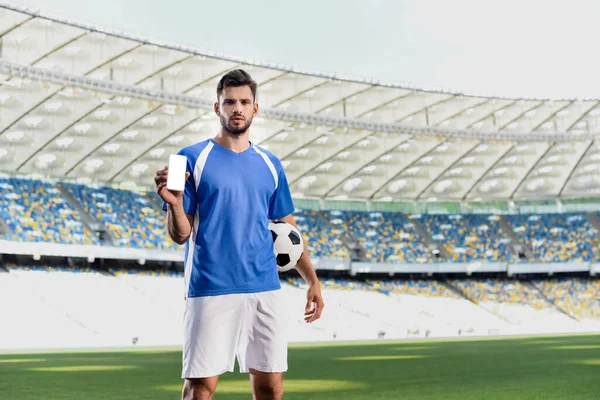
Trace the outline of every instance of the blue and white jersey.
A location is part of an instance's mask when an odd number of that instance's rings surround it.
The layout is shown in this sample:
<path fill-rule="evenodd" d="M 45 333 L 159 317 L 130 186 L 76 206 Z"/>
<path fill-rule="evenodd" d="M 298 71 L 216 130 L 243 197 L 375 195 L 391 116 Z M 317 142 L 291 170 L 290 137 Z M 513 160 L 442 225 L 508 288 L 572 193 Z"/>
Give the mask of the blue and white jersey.
<path fill-rule="evenodd" d="M 183 199 L 185 213 L 194 216 L 194 225 L 185 249 L 185 297 L 210 296 L 237 293 L 252 293 L 279 289 L 280 285 L 271 232 L 268 228 L 269 220 L 282 218 L 292 213 L 294 208 L 287 180 L 279 159 L 271 153 L 251 143 L 247 150 L 237 153 L 218 144 L 212 138 L 182 149 L 178 154 L 187 156 L 187 170 L 191 174 L 186 183 Z M 168 209 L 164 203 L 163 210 Z"/>

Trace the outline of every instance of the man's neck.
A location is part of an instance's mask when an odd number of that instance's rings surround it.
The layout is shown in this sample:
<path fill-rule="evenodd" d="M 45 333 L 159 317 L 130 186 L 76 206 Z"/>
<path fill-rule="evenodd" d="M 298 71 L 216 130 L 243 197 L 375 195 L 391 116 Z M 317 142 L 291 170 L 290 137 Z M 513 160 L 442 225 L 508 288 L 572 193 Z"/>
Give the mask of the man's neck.
<path fill-rule="evenodd" d="M 226 131 L 222 129 L 214 138 L 213 140 L 222 146 L 230 150 L 235 152 L 240 153 L 246 150 L 250 147 L 249 136 L 249 131 L 247 131 L 241 135 L 233 135 Z"/>

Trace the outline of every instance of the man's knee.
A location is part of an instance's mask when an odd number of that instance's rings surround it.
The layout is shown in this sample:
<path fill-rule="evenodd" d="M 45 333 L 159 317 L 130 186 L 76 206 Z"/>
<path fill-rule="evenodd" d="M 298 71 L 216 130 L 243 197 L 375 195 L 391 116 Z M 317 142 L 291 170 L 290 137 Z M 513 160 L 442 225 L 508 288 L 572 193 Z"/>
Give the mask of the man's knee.
<path fill-rule="evenodd" d="M 254 386 L 254 394 L 256 400 L 281 400 L 283 393 L 283 386 L 280 382 L 276 384 L 258 384 Z"/>
<path fill-rule="evenodd" d="M 182 400 L 211 400 L 216 389 L 216 385 L 217 381 L 216 377 L 212 378 L 186 379 L 185 378 L 182 395 Z"/>
<path fill-rule="evenodd" d="M 282 374 L 278 373 L 260 373 L 257 371 L 251 371 L 252 377 L 252 382 L 254 397 L 255 400 L 281 400 L 283 393 Z"/>

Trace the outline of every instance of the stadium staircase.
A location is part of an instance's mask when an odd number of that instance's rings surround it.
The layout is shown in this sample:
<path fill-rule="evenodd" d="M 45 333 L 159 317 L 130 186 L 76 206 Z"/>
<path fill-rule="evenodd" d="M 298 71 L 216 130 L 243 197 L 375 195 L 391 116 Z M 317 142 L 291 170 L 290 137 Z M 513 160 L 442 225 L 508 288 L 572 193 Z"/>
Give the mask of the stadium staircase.
<path fill-rule="evenodd" d="M 368 261 L 366 255 L 366 251 L 360 243 L 357 238 L 353 237 L 349 232 L 344 231 L 338 235 L 338 236 L 342 243 L 348 250 L 352 261 Z M 330 221 L 325 212 L 319 211 L 317 213 L 319 218 L 321 218 L 326 224 L 330 226 L 332 230 L 339 229 Z"/>
<path fill-rule="evenodd" d="M 452 260 L 451 256 L 443 245 L 442 243 L 435 241 L 423 226 L 416 218 L 412 218 L 408 215 L 404 216 L 412 223 L 414 228 L 420 237 L 424 245 L 433 252 L 434 250 L 438 250 L 439 252 L 437 256 L 445 260 Z"/>
<path fill-rule="evenodd" d="M 518 259 L 525 258 L 529 260 L 533 260 L 534 256 L 530 248 L 526 244 L 521 242 L 515 233 L 512 227 L 504 215 L 499 215 L 499 222 L 502 230 L 507 238 L 511 239 L 510 243 L 510 247 L 513 249 L 513 253 L 517 256 Z"/>
<path fill-rule="evenodd" d="M 463 291 L 446 281 L 440 280 L 440 284 L 446 287 L 447 289 L 461 297 L 471 302 L 476 304 L 476 302 L 474 302 L 467 296 L 463 292 Z"/>
<path fill-rule="evenodd" d="M 587 213 L 588 220 L 596 232 L 596 236 L 600 236 L 600 219 L 599 219 L 597 214 L 592 212 L 588 212 L 590 213 Z"/>
<path fill-rule="evenodd" d="M 574 316 L 559 306 L 551 299 L 547 297 L 544 293 L 538 286 L 531 282 L 523 281 L 521 281 L 522 284 L 537 292 L 550 306 L 558 311 L 563 314 L 574 320 L 579 322 L 579 319 L 578 319 Z"/>
<path fill-rule="evenodd" d="M 60 192 L 62 197 L 67 200 L 72 207 L 78 212 L 81 217 L 81 222 L 103 242 L 114 246 L 117 242 L 116 239 L 104 223 L 98 221 L 86 212 L 80 203 L 62 183 L 58 183 L 56 187 Z"/>
<path fill-rule="evenodd" d="M 483 310 L 490 314 L 491 314 L 505 322 L 510 324 L 511 322 L 504 316 L 494 312 L 480 305 L 478 299 L 469 296 L 460 289 L 449 282 L 440 280 L 440 283 L 451 291 Z"/>
<path fill-rule="evenodd" d="M 5 221 L 0 218 L 0 238 L 6 238 L 9 231 L 9 228 Z"/>

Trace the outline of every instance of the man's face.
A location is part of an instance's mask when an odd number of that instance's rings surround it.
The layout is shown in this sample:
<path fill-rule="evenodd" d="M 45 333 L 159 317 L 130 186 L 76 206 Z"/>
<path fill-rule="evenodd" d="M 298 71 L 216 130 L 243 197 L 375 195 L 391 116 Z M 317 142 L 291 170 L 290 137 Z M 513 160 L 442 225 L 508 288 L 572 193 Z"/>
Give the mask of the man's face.
<path fill-rule="evenodd" d="M 258 105 L 254 103 L 252 92 L 249 86 L 241 86 L 239 87 L 225 87 L 220 97 L 219 103 L 215 104 L 215 111 L 220 117 L 221 124 L 226 131 L 233 135 L 239 136 L 245 133 L 250 126 L 254 117 L 258 110 Z"/>

